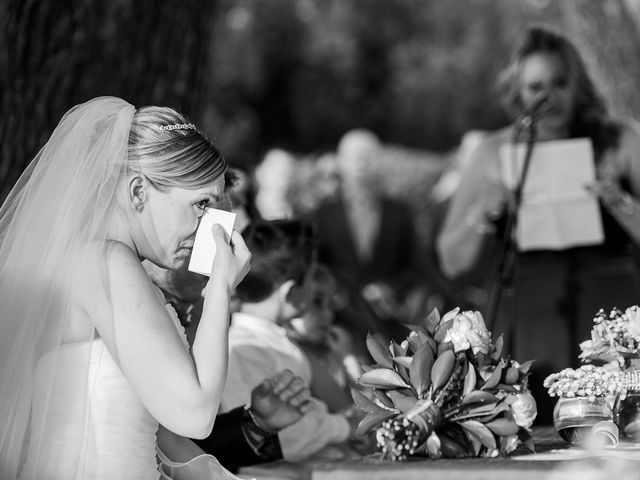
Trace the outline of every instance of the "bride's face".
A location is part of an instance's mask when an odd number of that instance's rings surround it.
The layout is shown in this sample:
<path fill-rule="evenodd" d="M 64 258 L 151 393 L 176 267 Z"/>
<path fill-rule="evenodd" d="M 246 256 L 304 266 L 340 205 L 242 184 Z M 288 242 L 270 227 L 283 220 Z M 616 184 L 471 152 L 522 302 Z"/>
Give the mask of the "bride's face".
<path fill-rule="evenodd" d="M 223 177 L 205 187 L 196 189 L 186 189 L 174 187 L 162 192 L 151 187 L 147 189 L 147 198 L 141 215 L 144 248 L 139 248 L 140 252 L 144 258 L 164 268 L 173 269 L 180 268 L 190 257 L 199 221 L 206 207 L 218 207 L 223 200 L 225 181 Z"/>

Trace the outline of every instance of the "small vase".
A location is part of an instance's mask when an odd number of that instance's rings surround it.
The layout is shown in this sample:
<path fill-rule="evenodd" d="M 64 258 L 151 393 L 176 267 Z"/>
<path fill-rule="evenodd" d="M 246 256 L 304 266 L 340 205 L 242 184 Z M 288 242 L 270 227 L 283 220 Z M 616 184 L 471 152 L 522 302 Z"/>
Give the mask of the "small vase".
<path fill-rule="evenodd" d="M 615 419 L 622 436 L 636 441 L 640 441 L 640 370 L 631 370 L 624 372 L 624 381 L 626 389 L 626 394 L 618 397 L 615 404 Z"/>
<path fill-rule="evenodd" d="M 637 442 L 640 441 L 640 391 L 629 391 L 624 399 L 618 400 L 616 404 L 616 422 L 622 435 Z"/>
<path fill-rule="evenodd" d="M 572 397 L 570 398 L 559 398 L 554 409 L 553 416 L 554 426 L 559 435 L 567 442 L 573 445 L 578 444 L 582 441 L 593 425 L 601 421 L 609 421 L 613 420 L 613 411 L 610 405 L 604 397 L 597 397 L 593 400 L 587 397 Z"/>

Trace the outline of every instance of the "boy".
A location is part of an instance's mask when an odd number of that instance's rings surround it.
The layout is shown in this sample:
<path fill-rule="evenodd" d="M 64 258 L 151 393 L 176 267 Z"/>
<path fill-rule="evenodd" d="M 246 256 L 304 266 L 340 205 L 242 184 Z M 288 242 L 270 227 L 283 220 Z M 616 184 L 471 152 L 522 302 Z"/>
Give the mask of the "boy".
<path fill-rule="evenodd" d="M 294 374 L 302 378 L 308 386 L 311 382 L 311 368 L 305 355 L 287 336 L 284 326 L 304 310 L 306 295 L 303 286 L 303 280 L 311 265 L 313 254 L 312 237 L 310 227 L 297 219 L 286 220 L 257 221 L 245 229 L 243 236 L 252 255 L 251 270 L 236 289 L 235 296 L 238 303 L 238 311 L 232 315 L 232 321 L 229 333 L 229 362 L 227 380 L 220 410 L 225 411 L 249 402 L 251 389 L 265 378 L 285 368 L 292 370 Z M 296 423 L 279 432 L 279 436 L 284 460 L 301 461 L 313 456 L 326 459 L 344 457 L 349 447 L 337 449 L 329 445 L 344 444 L 350 438 L 358 419 L 350 418 L 343 414 L 330 414 L 324 402 L 314 399 L 315 407 Z"/>

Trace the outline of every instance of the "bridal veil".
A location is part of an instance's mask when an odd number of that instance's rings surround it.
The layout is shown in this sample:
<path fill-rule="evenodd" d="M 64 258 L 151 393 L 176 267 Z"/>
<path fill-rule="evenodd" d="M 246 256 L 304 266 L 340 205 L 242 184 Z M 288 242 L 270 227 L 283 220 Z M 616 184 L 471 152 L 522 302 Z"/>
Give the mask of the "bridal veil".
<path fill-rule="evenodd" d="M 70 337 L 65 327 L 70 314 L 71 305 L 69 300 L 74 284 L 74 272 L 79 261 L 82 248 L 92 242 L 104 242 L 109 216 L 114 206 L 117 183 L 125 163 L 129 133 L 135 108 L 119 98 L 101 97 L 75 107 L 64 116 L 47 142 L 20 178 L 0 210 L 0 478 L 13 480 L 19 475 L 28 442 L 31 456 L 47 449 L 43 436 L 47 428 L 48 416 L 30 420 L 35 368 L 39 358 L 47 352 L 47 364 L 38 371 L 38 395 L 50 395 L 56 376 L 60 374 L 57 359 L 60 345 L 73 341 L 92 341 L 95 329 L 90 324 Z M 79 391 L 77 397 L 85 414 L 85 423 L 89 429 L 87 392 Z M 100 259 L 95 259 L 92 281 L 101 282 Z M 81 462 L 84 447 L 80 441 L 74 454 Z M 40 472 L 39 478 L 46 478 L 46 472 Z M 47 405 L 47 398 L 38 398 Z"/>

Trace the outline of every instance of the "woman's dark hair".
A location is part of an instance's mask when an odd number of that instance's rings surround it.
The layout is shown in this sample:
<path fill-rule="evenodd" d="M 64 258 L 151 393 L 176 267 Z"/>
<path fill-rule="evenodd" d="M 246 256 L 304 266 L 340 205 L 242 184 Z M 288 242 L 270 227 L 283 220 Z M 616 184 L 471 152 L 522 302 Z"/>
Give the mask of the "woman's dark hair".
<path fill-rule="evenodd" d="M 257 302 L 263 300 L 273 293 L 280 285 L 289 280 L 293 280 L 300 286 L 313 261 L 315 249 L 314 237 L 311 225 L 299 219 L 279 219 L 277 220 L 258 220 L 248 226 L 242 233 L 244 239 L 252 255 L 250 271 L 236 288 L 235 293 L 236 298 L 242 302 Z"/>
<path fill-rule="evenodd" d="M 520 97 L 520 75 L 524 60 L 530 55 L 541 52 L 557 55 L 565 66 L 568 79 L 575 83 L 575 92 L 573 115 L 570 126 L 570 137 L 590 137 L 597 152 L 614 145 L 619 135 L 619 129 L 613 125 L 609 119 L 606 105 L 603 98 L 596 88 L 577 49 L 565 36 L 545 26 L 533 26 L 528 28 L 520 42 L 516 47 L 507 66 L 500 74 L 498 80 L 498 88 L 503 106 L 508 114 L 514 118 L 523 110 L 524 106 Z"/>

